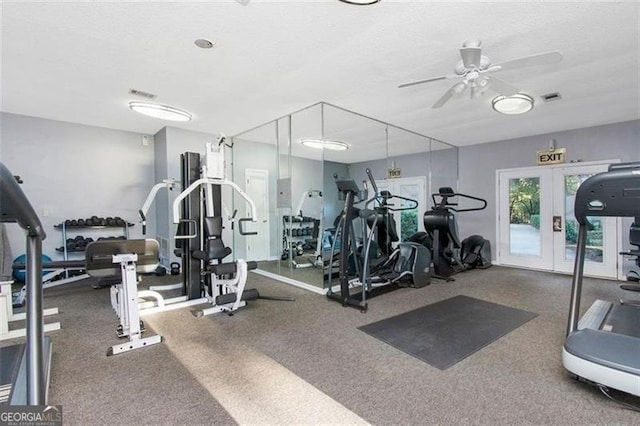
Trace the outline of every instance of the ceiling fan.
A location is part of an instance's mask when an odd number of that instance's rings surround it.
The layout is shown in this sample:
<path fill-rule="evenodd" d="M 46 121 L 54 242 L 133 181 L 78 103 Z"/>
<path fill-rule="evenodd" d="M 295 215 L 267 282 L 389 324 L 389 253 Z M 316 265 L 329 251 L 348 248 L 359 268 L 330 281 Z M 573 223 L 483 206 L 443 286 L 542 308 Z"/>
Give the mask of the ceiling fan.
<path fill-rule="evenodd" d="M 397 87 L 402 88 L 440 80 L 457 78 L 462 80 L 455 84 L 441 97 L 433 104 L 432 108 L 440 108 L 455 95 L 461 95 L 469 86 L 471 99 L 482 95 L 490 89 L 508 97 L 519 92 L 518 88 L 492 74 L 498 71 L 537 65 L 553 64 L 559 62 L 563 56 L 561 52 L 556 50 L 527 56 L 510 60 L 496 64 L 492 64 L 489 58 L 483 55 L 480 46 L 482 41 L 476 40 L 465 41 L 460 51 L 461 59 L 456 65 L 453 74 L 434 77 L 402 84 Z"/>

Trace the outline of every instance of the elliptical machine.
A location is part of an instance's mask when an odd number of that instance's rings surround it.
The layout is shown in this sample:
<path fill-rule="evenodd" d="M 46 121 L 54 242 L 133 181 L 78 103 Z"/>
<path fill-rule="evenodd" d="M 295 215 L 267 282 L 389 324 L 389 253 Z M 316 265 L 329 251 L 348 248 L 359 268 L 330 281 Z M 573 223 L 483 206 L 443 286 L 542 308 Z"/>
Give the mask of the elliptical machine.
<path fill-rule="evenodd" d="M 368 298 L 383 294 L 399 287 L 410 287 L 419 288 L 429 284 L 431 276 L 429 251 L 422 245 L 415 243 L 400 243 L 398 248 L 392 250 L 390 238 L 380 244 L 387 247 L 390 256 L 382 256 L 376 265 L 372 265 L 372 248 L 377 246 L 373 241 L 377 233 L 379 239 L 386 231 L 383 224 L 389 222 L 391 208 L 388 201 L 392 194 L 383 195 L 377 191 L 374 178 L 368 168 L 367 173 L 375 193 L 374 197 L 366 201 L 365 207 L 361 209 L 354 207 L 355 204 L 366 200 L 368 191 L 365 183 L 365 190 L 361 191 L 353 179 L 341 179 L 334 175 L 338 189 L 344 196 L 345 204 L 335 234 L 340 238 L 339 269 L 340 292 L 334 292 L 331 283 L 331 273 L 328 277 L 328 285 L 327 298 L 358 309 L 365 313 L 368 307 Z M 355 231 L 356 219 L 362 219 L 362 241 L 360 246 Z M 329 270 L 333 270 L 335 240 L 330 257 Z M 353 279 L 349 269 L 350 258 L 354 265 L 355 275 Z M 372 209 L 366 208 L 373 203 L 379 203 Z"/>
<path fill-rule="evenodd" d="M 491 266 L 491 255 L 490 242 L 479 235 L 472 235 L 461 242 L 458 236 L 458 228 L 455 213 L 484 210 L 487 205 L 486 200 L 465 194 L 455 192 L 449 187 L 441 187 L 438 193 L 431 194 L 434 205 L 431 211 L 427 211 L 424 215 L 423 221 L 426 232 L 420 232 L 413 235 L 408 239 L 412 241 L 419 241 L 430 248 L 433 260 L 434 277 L 448 281 L 452 281 L 451 275 L 470 269 L 485 269 Z M 479 207 L 458 208 L 459 203 L 450 200 L 455 197 L 460 197 L 481 203 Z"/>
<path fill-rule="evenodd" d="M 621 255 L 626 256 L 635 257 L 635 265 L 640 269 L 640 217 L 635 217 L 629 231 L 629 244 L 635 247 L 625 252 L 620 252 Z M 640 271 L 631 269 L 626 276 L 627 281 L 635 282 L 639 284 L 625 284 L 621 285 L 621 288 L 626 290 L 640 292 Z"/>

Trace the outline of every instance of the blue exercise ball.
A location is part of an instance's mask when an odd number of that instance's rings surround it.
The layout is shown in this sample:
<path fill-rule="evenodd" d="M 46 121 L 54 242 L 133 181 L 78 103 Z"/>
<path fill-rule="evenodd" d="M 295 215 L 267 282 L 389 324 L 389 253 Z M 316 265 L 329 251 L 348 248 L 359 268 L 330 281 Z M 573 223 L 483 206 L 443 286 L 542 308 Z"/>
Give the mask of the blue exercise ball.
<path fill-rule="evenodd" d="M 26 271 L 23 269 L 13 269 L 13 276 L 15 280 L 19 282 L 24 283 L 26 278 Z M 26 256 L 27 255 L 23 254 L 14 259 L 13 263 L 26 263 Z M 42 262 L 49 262 L 53 260 L 50 257 L 44 254 L 41 255 Z M 51 271 L 49 270 L 42 270 L 43 275 Z"/>

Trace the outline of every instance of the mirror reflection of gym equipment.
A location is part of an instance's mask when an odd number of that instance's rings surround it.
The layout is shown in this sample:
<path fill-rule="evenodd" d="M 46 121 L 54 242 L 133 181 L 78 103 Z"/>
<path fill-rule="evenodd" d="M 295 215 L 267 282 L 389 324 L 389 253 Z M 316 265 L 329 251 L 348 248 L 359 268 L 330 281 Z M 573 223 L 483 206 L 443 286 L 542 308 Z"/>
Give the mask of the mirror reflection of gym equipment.
<path fill-rule="evenodd" d="M 233 136 L 234 179 L 239 182 L 244 180 L 243 171 L 245 167 L 265 170 L 269 178 L 268 190 L 278 196 L 270 198 L 267 210 L 270 238 L 268 260 L 258 261 L 258 272 L 292 280 L 300 285 L 311 285 L 310 289 L 320 290 L 327 287 L 326 271 L 332 243 L 340 244 L 335 235 L 336 220 L 343 208 L 344 198 L 335 186 L 333 175 L 337 173 L 343 177 L 350 177 L 359 182 L 368 179 L 365 170 L 370 168 L 379 179 L 394 180 L 388 177 L 388 170 L 402 170 L 402 177 L 421 177 L 425 182 L 429 193 L 443 185 L 455 185 L 457 181 L 457 151 L 455 147 L 421 134 L 324 102 L 320 102 Z M 312 197 L 305 196 L 310 190 L 315 191 Z M 420 207 L 426 212 L 429 206 Z M 322 268 L 319 256 L 323 257 Z M 337 275 L 337 266 L 332 273 Z"/>

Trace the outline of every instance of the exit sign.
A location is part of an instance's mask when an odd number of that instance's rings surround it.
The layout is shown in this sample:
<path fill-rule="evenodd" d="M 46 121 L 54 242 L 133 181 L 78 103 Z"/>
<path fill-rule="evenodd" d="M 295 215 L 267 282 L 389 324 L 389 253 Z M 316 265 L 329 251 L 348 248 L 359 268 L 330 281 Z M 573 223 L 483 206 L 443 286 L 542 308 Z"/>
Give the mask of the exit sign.
<path fill-rule="evenodd" d="M 397 168 L 391 168 L 389 169 L 388 170 L 388 178 L 400 178 L 401 176 L 401 169 Z"/>
<path fill-rule="evenodd" d="M 553 150 L 537 151 L 537 165 L 557 164 L 566 162 L 566 148 L 558 148 Z"/>

